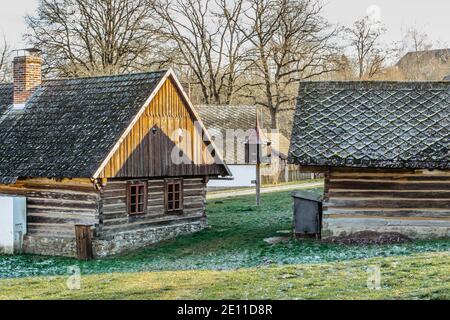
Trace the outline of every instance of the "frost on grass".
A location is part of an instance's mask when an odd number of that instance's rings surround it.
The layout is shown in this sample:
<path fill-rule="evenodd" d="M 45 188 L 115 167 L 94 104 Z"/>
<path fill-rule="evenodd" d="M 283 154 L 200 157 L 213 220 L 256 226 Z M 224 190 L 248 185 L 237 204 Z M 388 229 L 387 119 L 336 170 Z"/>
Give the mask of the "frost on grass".
<path fill-rule="evenodd" d="M 121 272 L 127 272 L 173 270 L 228 270 L 276 265 L 324 263 L 376 257 L 398 256 L 426 252 L 450 252 L 450 240 L 426 241 L 389 245 L 353 246 L 325 243 L 309 240 L 292 239 L 272 244 L 265 243 L 263 239 L 285 236 L 280 234 L 280 230 L 292 230 L 292 200 L 289 192 L 282 192 L 262 195 L 262 208 L 253 207 L 254 197 L 249 196 L 223 200 L 219 203 L 209 203 L 207 210 L 210 228 L 199 233 L 184 236 L 125 255 L 87 262 L 80 262 L 73 259 L 63 258 L 31 256 L 0 256 L 0 278 L 11 278 L 50 275 L 66 275 L 70 266 L 79 266 L 82 274 Z"/>

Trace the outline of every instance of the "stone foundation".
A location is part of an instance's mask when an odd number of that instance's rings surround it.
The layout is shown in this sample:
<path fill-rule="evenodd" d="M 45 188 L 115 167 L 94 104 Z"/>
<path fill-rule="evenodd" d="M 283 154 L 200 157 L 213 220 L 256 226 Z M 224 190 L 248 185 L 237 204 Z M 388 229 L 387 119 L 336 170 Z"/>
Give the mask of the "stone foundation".
<path fill-rule="evenodd" d="M 65 237 L 48 237 L 36 235 L 26 235 L 24 238 L 23 248 L 23 252 L 27 254 L 33 254 L 55 256 L 76 257 L 76 243 L 75 238 Z"/>
<path fill-rule="evenodd" d="M 134 250 L 162 241 L 174 238 L 180 235 L 188 234 L 200 231 L 207 227 L 207 222 L 205 218 L 194 222 L 175 224 L 155 227 L 118 233 L 113 236 L 106 239 L 95 239 L 93 242 L 93 251 L 95 257 L 100 258 Z"/>
<path fill-rule="evenodd" d="M 200 231 L 207 227 L 207 221 L 205 217 L 196 221 L 151 227 L 144 229 L 133 230 L 119 233 L 106 238 L 94 238 L 92 242 L 94 258 L 101 258 L 135 250 L 156 243 L 174 238 L 180 235 L 188 234 Z M 75 238 L 51 238 L 42 236 L 26 235 L 24 241 L 24 253 L 54 256 L 76 257 L 76 242 Z"/>
<path fill-rule="evenodd" d="M 347 236 L 357 232 L 366 231 L 372 231 L 381 233 L 394 232 L 402 234 L 412 239 L 427 239 L 450 238 L 450 221 L 446 220 L 404 220 L 398 219 L 360 218 L 323 218 L 322 237 L 325 239 L 331 237 Z"/>

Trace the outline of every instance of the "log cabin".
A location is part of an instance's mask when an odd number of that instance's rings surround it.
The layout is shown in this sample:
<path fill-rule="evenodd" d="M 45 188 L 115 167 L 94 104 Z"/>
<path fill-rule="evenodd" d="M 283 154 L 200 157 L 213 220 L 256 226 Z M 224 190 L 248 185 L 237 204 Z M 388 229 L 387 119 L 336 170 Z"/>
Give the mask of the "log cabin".
<path fill-rule="evenodd" d="M 14 84 L 0 85 L 0 198 L 20 198 L 26 202 L 26 220 L 15 238 L 14 248 L 0 242 L 0 251 L 11 253 L 17 252 L 85 258 L 102 257 L 132 250 L 180 235 L 201 230 L 207 226 L 205 210 L 205 187 L 210 177 L 230 177 L 230 171 L 223 161 L 175 74 L 171 70 L 136 74 L 41 81 L 41 57 L 33 51 L 14 58 Z M 0 209 L 0 217 L 11 214 L 5 207 Z M 8 228 L 0 225 L 0 234 Z"/>
<path fill-rule="evenodd" d="M 413 238 L 437 238 L 450 237 L 450 82 L 304 82 L 300 84 L 288 162 L 298 165 L 304 170 L 326 173 L 323 208 L 323 238 L 350 235 L 360 231 L 389 232 L 398 232 Z"/>

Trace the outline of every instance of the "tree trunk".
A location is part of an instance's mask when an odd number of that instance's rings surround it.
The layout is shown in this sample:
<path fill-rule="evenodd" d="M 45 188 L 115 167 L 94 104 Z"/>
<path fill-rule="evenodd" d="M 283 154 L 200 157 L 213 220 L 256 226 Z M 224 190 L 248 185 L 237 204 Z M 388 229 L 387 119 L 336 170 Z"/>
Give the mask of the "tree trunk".
<path fill-rule="evenodd" d="M 277 111 L 275 108 L 271 108 L 270 110 L 271 116 L 271 129 L 278 129 Z"/>

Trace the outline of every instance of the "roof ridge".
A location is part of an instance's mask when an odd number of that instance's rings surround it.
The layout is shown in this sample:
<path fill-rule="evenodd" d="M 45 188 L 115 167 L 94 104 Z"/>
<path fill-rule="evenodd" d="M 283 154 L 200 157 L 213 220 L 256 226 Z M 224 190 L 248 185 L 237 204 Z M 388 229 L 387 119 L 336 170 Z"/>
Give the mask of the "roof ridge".
<path fill-rule="evenodd" d="M 195 105 L 195 107 L 203 107 L 207 108 L 212 107 L 222 107 L 226 108 L 231 107 L 248 108 L 254 108 L 258 106 L 254 105 L 235 105 L 217 104 L 213 105 L 201 104 L 197 104 L 199 105 Z"/>
<path fill-rule="evenodd" d="M 44 79 L 42 83 L 55 81 L 74 80 L 92 79 L 111 78 L 116 78 L 130 76 L 147 75 L 154 74 L 167 73 L 169 69 L 164 69 L 162 70 L 154 71 L 140 72 L 128 73 L 109 75 L 88 76 L 76 77 L 65 77 L 50 79 Z"/>
<path fill-rule="evenodd" d="M 446 51 L 450 52 L 450 48 L 443 48 L 439 49 L 434 49 L 424 50 L 412 51 L 408 51 L 405 55 L 405 56 L 409 54 L 420 53 L 437 52 L 442 51 Z"/>
<path fill-rule="evenodd" d="M 303 80 L 299 82 L 302 83 L 319 83 L 342 84 L 440 84 L 438 83 L 448 84 L 448 81 L 438 80 L 413 80 L 409 81 L 389 80 Z"/>

